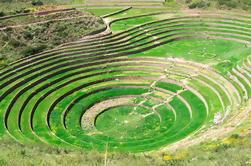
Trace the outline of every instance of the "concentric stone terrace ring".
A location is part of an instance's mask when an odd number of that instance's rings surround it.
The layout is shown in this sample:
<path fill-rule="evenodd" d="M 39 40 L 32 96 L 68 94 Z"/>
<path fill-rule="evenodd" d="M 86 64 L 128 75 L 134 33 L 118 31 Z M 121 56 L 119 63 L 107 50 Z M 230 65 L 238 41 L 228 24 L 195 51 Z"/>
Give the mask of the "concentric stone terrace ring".
<path fill-rule="evenodd" d="M 0 134 L 10 136 L 21 143 L 42 142 L 63 147 L 92 149 L 114 151 L 139 152 L 157 149 L 182 139 L 202 127 L 221 123 L 227 118 L 231 111 L 235 110 L 249 99 L 251 94 L 251 68 L 250 57 L 247 50 L 242 52 L 243 56 L 236 66 L 230 66 L 228 71 L 215 70 L 227 64 L 224 60 L 213 68 L 212 58 L 221 59 L 227 58 L 220 54 L 227 48 L 236 44 L 236 49 L 248 46 L 251 40 L 251 17 L 231 14 L 205 13 L 182 16 L 170 17 L 169 13 L 155 13 L 134 17 L 129 17 L 111 21 L 105 32 L 91 35 L 79 41 L 66 44 L 60 48 L 21 59 L 0 70 L 0 126 Z M 210 42 L 214 41 L 225 48 L 214 51 L 208 51 L 216 46 Z M 205 48 L 199 50 L 192 43 L 204 44 Z M 229 57 L 233 57 L 231 50 L 227 52 Z M 179 49 L 183 49 L 184 55 L 180 54 Z M 185 45 L 191 41 L 189 48 Z M 174 49 L 178 54 L 173 55 Z M 121 30 L 121 24 L 125 29 Z"/>

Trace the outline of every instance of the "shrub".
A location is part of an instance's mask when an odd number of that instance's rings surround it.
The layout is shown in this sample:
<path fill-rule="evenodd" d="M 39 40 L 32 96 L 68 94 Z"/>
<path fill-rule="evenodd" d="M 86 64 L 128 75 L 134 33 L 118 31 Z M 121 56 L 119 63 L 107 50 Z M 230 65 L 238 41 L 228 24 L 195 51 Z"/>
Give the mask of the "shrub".
<path fill-rule="evenodd" d="M 7 64 L 5 63 L 3 58 L 0 58 L 0 67 L 4 67 L 4 66 L 7 66 Z M 0 163 L 2 163 L 0 162 Z M 0 165 L 1 165 L 1 164 Z"/>
<path fill-rule="evenodd" d="M 243 6 L 242 9 L 244 10 L 248 10 L 250 9 L 246 6 Z"/>
<path fill-rule="evenodd" d="M 28 56 L 34 54 L 36 54 L 45 50 L 48 46 L 44 44 L 39 45 L 34 47 L 30 46 L 25 47 L 21 52 L 21 54 L 25 55 L 23 56 Z"/>
<path fill-rule="evenodd" d="M 32 2 L 33 7 L 34 6 L 39 6 L 43 5 L 43 2 L 39 0 L 38 1 L 34 0 Z"/>
<path fill-rule="evenodd" d="M 26 153 L 25 149 L 21 149 L 20 152 L 20 154 L 24 156 Z"/>
<path fill-rule="evenodd" d="M 6 16 L 4 15 L 6 14 L 2 11 L 0 11 L 0 17 Z"/>
<path fill-rule="evenodd" d="M 210 2 L 202 1 L 201 0 L 198 4 L 198 8 L 205 8 L 210 6 Z"/>
<path fill-rule="evenodd" d="M 59 38 L 66 38 L 68 35 L 68 33 L 66 32 L 58 32 L 57 35 Z"/>
<path fill-rule="evenodd" d="M 96 21 L 100 24 L 104 24 L 104 23 L 102 19 L 98 19 L 98 21 Z"/>
<path fill-rule="evenodd" d="M 9 41 L 9 45 L 14 46 L 12 47 L 17 47 L 25 45 L 19 41 L 13 39 Z"/>
<path fill-rule="evenodd" d="M 230 8 L 236 8 L 238 6 L 238 2 L 234 0 L 218 0 L 219 5 L 222 6 L 226 6 Z"/>
<path fill-rule="evenodd" d="M 23 13 L 28 13 L 32 11 L 29 9 L 23 9 Z"/>
<path fill-rule="evenodd" d="M 58 36 L 54 36 L 52 40 L 52 44 L 56 46 L 57 45 L 61 44 L 61 41 L 64 39 L 62 39 Z"/>
<path fill-rule="evenodd" d="M 198 1 L 194 2 L 190 5 L 189 6 L 190 9 L 197 8 L 205 8 L 210 6 L 210 2 L 207 2 L 203 0 L 202 1 Z"/>
<path fill-rule="evenodd" d="M 7 42 L 9 39 L 7 35 L 3 35 L 5 36 L 2 36 L 2 41 L 3 41 Z"/>
<path fill-rule="evenodd" d="M 13 12 L 11 12 L 11 14 L 15 14 L 24 13 L 29 13 L 31 11 L 28 9 L 23 8 L 16 10 Z"/>
<path fill-rule="evenodd" d="M 192 2 L 192 0 L 186 0 L 185 2 L 188 4 Z"/>
<path fill-rule="evenodd" d="M 197 7 L 197 2 L 193 2 L 192 4 L 188 6 L 190 9 L 193 9 Z"/>
<path fill-rule="evenodd" d="M 216 152 L 220 152 L 224 151 L 232 146 L 233 145 L 227 144 L 221 144 L 217 146 L 214 150 Z"/>
<path fill-rule="evenodd" d="M 63 23 L 65 22 L 59 22 L 61 23 L 57 23 L 55 27 L 55 30 L 58 31 L 62 32 L 63 31 L 67 28 L 65 24 Z"/>
<path fill-rule="evenodd" d="M 33 39 L 33 36 L 30 32 L 26 31 L 25 31 L 23 36 L 24 36 L 25 39 L 29 40 Z"/>
<path fill-rule="evenodd" d="M 8 27 L 3 30 L 6 32 L 8 32 L 13 30 L 13 28 L 12 27 Z"/>
<path fill-rule="evenodd" d="M 239 137 L 239 135 L 237 134 L 232 134 L 231 137 L 232 138 L 238 139 Z"/>
<path fill-rule="evenodd" d="M 3 160 L 5 159 L 0 159 L 0 165 L 7 165 L 8 164 L 7 161 Z"/>

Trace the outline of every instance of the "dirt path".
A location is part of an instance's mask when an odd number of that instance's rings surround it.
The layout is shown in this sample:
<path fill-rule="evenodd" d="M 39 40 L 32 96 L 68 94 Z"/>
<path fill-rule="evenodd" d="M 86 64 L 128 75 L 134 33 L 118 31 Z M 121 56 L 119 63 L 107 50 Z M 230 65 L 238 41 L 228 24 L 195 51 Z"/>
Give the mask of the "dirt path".
<path fill-rule="evenodd" d="M 246 88 L 245 87 L 240 81 L 237 77 L 229 72 L 228 71 L 227 75 L 230 79 L 237 83 L 242 89 L 244 92 L 244 99 L 248 99 L 248 93 Z"/>
<path fill-rule="evenodd" d="M 150 5 L 148 6 L 155 5 L 163 5 L 160 3 L 140 3 L 142 2 L 136 3 L 133 2 L 129 3 L 120 3 L 122 2 L 114 3 L 104 3 L 100 2 L 98 3 L 91 3 L 83 4 L 73 5 L 76 6 L 133 6 L 137 5 L 142 6 L 146 6 Z"/>
<path fill-rule="evenodd" d="M 8 28 L 14 28 L 26 26 L 33 25 L 42 24 L 50 22 L 59 21 L 69 20 L 77 18 L 87 17 L 91 17 L 90 16 L 84 15 L 75 17 L 70 17 L 59 19 L 54 19 L 46 21 L 32 23 L 26 24 L 21 24 L 13 26 L 11 26 L 0 28 L 0 31 L 5 29 Z"/>
<path fill-rule="evenodd" d="M 232 70 L 235 74 L 241 78 L 247 83 L 250 88 L 251 86 L 251 84 L 249 80 L 243 75 L 234 68 Z"/>
<path fill-rule="evenodd" d="M 246 74 L 247 76 L 251 78 L 251 74 L 249 72 L 242 68 L 238 65 L 237 64 L 237 69 L 242 73 Z"/>

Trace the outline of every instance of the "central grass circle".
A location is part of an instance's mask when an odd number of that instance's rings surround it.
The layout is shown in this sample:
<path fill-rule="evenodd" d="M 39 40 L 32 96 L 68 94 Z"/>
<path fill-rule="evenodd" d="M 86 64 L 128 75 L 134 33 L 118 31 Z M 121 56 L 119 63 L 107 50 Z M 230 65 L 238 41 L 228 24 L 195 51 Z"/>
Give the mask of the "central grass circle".
<path fill-rule="evenodd" d="M 159 129 L 160 124 L 160 120 L 158 116 L 150 109 L 148 109 L 144 107 L 136 106 L 119 106 L 115 107 L 106 109 L 99 114 L 96 118 L 95 127 L 96 125 L 97 130 L 101 131 L 104 134 L 111 137 L 120 138 L 138 138 L 149 134 Z"/>

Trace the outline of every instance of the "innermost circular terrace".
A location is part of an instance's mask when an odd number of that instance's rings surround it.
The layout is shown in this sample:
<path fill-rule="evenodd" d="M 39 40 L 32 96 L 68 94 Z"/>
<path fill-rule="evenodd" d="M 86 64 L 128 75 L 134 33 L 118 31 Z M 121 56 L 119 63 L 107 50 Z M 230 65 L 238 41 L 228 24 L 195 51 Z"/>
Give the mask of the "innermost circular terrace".
<path fill-rule="evenodd" d="M 105 135 L 112 137 L 119 138 L 137 138 L 144 137 L 144 135 L 147 135 L 160 127 L 160 120 L 158 116 L 150 109 L 149 108 L 136 105 L 123 105 L 121 106 L 117 106 L 112 108 L 108 108 L 99 113 L 95 119 L 96 119 L 95 127 Z"/>

